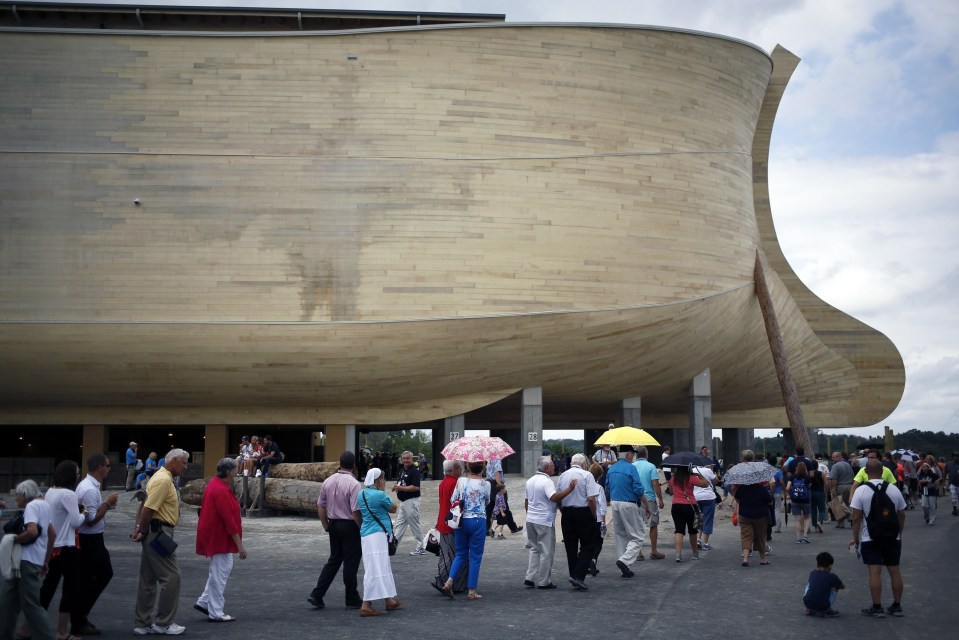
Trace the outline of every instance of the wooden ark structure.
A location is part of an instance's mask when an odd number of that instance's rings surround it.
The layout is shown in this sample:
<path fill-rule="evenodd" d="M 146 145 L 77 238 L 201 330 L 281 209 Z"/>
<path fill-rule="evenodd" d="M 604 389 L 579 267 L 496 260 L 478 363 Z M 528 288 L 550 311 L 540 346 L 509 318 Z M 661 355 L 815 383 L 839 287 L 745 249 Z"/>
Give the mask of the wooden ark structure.
<path fill-rule="evenodd" d="M 507 23 L 499 16 L 273 11 L 267 10 L 167 9 L 70 5 L 56 10 L 0 2 L 0 407 L 0 424 L 85 426 L 85 445 L 97 448 L 116 425 L 196 425 L 205 429 L 207 458 L 224 453 L 233 426 L 285 425 L 326 432 L 328 460 L 355 444 L 358 431 L 383 425 L 426 425 L 447 436 L 468 427 L 501 431 L 521 447 L 523 468 L 537 456 L 536 429 L 600 427 L 608 421 L 638 422 L 681 445 L 708 443 L 710 428 L 745 429 L 786 425 L 782 397 L 754 287 L 756 257 L 763 266 L 806 421 L 813 428 L 878 423 L 897 406 L 904 384 L 903 362 L 888 338 L 819 300 L 801 283 L 784 258 L 775 235 L 767 189 L 767 160 L 774 115 L 798 58 L 778 46 L 770 55 L 749 43 L 710 34 L 628 25 Z"/>

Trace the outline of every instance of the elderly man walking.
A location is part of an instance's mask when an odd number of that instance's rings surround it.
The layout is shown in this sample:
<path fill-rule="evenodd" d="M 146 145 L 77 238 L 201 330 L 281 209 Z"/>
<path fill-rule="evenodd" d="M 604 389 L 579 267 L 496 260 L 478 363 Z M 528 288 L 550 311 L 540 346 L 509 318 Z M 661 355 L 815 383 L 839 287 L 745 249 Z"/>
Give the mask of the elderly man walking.
<path fill-rule="evenodd" d="M 541 456 L 538 461 L 536 474 L 527 480 L 525 487 L 525 507 L 527 514 L 527 548 L 529 552 L 529 560 L 524 585 L 531 588 L 552 589 L 557 588 L 551 581 L 551 572 L 555 549 L 555 534 L 554 523 L 558 503 L 576 488 L 579 480 L 573 479 L 564 491 L 556 491 L 551 477 L 554 471 L 554 467 L 551 456 Z"/>
<path fill-rule="evenodd" d="M 134 635 L 160 634 L 165 635 L 178 635 L 187 630 L 173 621 L 177 611 L 180 591 L 180 574 L 173 540 L 174 530 L 179 520 L 179 497 L 174 481 L 187 468 L 189 453 L 181 449 L 173 449 L 165 456 L 165 465 L 154 474 L 147 485 L 145 502 L 141 505 L 131 540 L 141 543 L 141 561 L 135 613 Z"/>
<path fill-rule="evenodd" d="M 103 500 L 101 492 L 101 484 L 110 472 L 110 462 L 104 453 L 92 453 L 87 460 L 88 474 L 78 486 L 76 492 L 78 502 L 86 507 L 84 522 L 77 530 L 79 536 L 78 569 L 85 583 L 82 597 L 71 613 L 71 630 L 74 635 L 95 635 L 99 633 L 97 627 L 89 621 L 88 615 L 113 576 L 111 557 L 104 542 L 106 512 L 116 507 L 119 495 L 114 492 Z"/>
<path fill-rule="evenodd" d="M 354 476 L 355 454 L 349 450 L 340 455 L 340 465 L 337 473 L 325 480 L 322 484 L 317 504 L 318 514 L 324 531 L 328 532 L 330 540 L 330 555 L 307 601 L 315 607 L 321 609 L 325 607 L 323 599 L 342 565 L 345 591 L 345 604 L 347 608 L 360 609 L 363 599 L 359 596 L 357 575 L 362 555 L 360 530 L 362 520 L 357 501 L 362 486 Z"/>
<path fill-rule="evenodd" d="M 235 620 L 234 616 L 227 615 L 224 610 L 225 602 L 224 591 L 233 566 L 233 554 L 237 553 L 242 561 L 248 557 L 242 541 L 242 524 L 239 504 L 233 492 L 233 481 L 236 476 L 238 465 L 233 457 L 225 457 L 218 462 L 215 477 L 210 480 L 205 489 L 196 534 L 196 554 L 210 558 L 208 578 L 205 588 L 193 608 L 208 616 L 211 622 L 230 622 Z"/>
<path fill-rule="evenodd" d="M 572 456 L 570 468 L 561 475 L 558 481 L 557 489 L 561 493 L 575 482 L 575 488 L 561 500 L 561 525 L 569 570 L 569 583 L 577 590 L 588 590 L 585 580 L 591 564 L 597 534 L 596 519 L 597 499 L 600 489 L 592 474 L 585 470 L 587 459 L 584 454 L 576 454 Z"/>
<path fill-rule="evenodd" d="M 418 556 L 425 555 L 425 543 L 420 524 L 421 476 L 418 468 L 414 463 L 413 454 L 409 451 L 404 451 L 401 455 L 402 467 L 399 471 L 399 478 L 392 488 L 400 502 L 398 514 L 394 530 L 394 535 L 399 545 L 408 527 L 411 529 L 412 535 L 416 545 L 409 555 Z"/>
<path fill-rule="evenodd" d="M 613 513 L 613 521 L 618 557 L 616 564 L 625 578 L 631 578 L 634 574 L 630 567 L 635 560 L 645 560 L 641 550 L 644 542 L 643 521 L 637 504 L 642 501 L 643 509 L 649 511 L 643 484 L 636 469 L 633 465 L 635 453 L 632 447 L 621 447 L 618 461 L 610 467 L 607 473 L 606 484 L 610 494 L 610 507 Z"/>

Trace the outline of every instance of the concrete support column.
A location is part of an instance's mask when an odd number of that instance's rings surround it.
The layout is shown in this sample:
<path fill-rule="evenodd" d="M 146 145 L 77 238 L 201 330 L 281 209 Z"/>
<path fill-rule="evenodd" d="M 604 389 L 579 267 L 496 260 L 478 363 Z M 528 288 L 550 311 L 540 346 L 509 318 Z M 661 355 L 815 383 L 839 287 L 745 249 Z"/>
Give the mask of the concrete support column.
<path fill-rule="evenodd" d="M 82 460 L 78 461 L 81 467 L 81 472 L 85 474 L 87 470 L 86 465 L 86 459 L 91 455 L 95 453 L 102 453 L 106 454 L 108 445 L 107 434 L 107 428 L 103 425 L 84 425 L 82 437 Z"/>
<path fill-rule="evenodd" d="M 348 450 L 356 453 L 356 430 L 355 425 L 325 425 L 325 430 L 326 438 L 324 452 L 324 462 L 338 462 L 341 454 Z"/>
<path fill-rule="evenodd" d="M 465 436 L 465 415 L 460 414 L 445 418 L 441 426 L 439 425 L 433 428 L 433 448 L 432 477 L 435 479 L 443 479 L 442 463 L 445 459 L 440 452 L 449 442 Z"/>
<path fill-rule="evenodd" d="M 691 450 L 698 451 L 702 446 L 711 444 L 712 432 L 711 409 L 711 394 L 710 371 L 706 369 L 694 378 L 690 387 L 689 420 L 690 429 L 688 436 L 689 440 L 688 444 Z"/>
<path fill-rule="evenodd" d="M 520 441 L 521 449 L 521 472 L 524 477 L 530 477 L 536 473 L 538 459 L 542 456 L 543 444 L 543 420 L 542 391 L 541 387 L 523 389 L 522 396 L 521 437 Z"/>
<path fill-rule="evenodd" d="M 622 400 L 621 407 L 622 426 L 632 426 L 636 428 L 641 428 L 641 397 L 637 396 L 636 397 L 626 398 Z"/>
<path fill-rule="evenodd" d="M 725 464 L 736 463 L 740 462 L 741 458 L 741 451 L 751 447 L 754 436 L 754 429 L 722 428 L 722 452 L 717 452 L 717 456 L 722 458 Z M 762 451 L 755 452 L 758 460 L 762 455 Z"/>
<path fill-rule="evenodd" d="M 221 458 L 225 457 L 229 449 L 228 434 L 228 430 L 227 425 L 205 425 L 205 434 L 203 461 L 204 477 L 210 477 L 215 475 L 217 464 Z"/>

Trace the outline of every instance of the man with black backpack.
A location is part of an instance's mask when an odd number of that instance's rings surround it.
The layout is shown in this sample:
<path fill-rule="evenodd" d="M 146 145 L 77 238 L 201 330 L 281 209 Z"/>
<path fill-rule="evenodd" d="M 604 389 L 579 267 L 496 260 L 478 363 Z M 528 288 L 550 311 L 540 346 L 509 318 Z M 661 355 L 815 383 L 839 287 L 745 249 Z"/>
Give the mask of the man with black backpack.
<path fill-rule="evenodd" d="M 883 466 L 879 460 L 870 458 L 865 467 L 867 481 L 856 490 L 851 502 L 853 521 L 851 546 L 855 545 L 859 556 L 868 567 L 872 606 L 862 609 L 863 616 L 883 618 L 888 614 L 897 617 L 902 617 L 901 599 L 903 590 L 903 582 L 900 570 L 901 536 L 904 527 L 906 503 L 900 491 L 895 485 L 882 480 Z M 889 573 L 893 595 L 893 603 L 884 612 L 881 602 L 881 567 L 885 565 Z"/>

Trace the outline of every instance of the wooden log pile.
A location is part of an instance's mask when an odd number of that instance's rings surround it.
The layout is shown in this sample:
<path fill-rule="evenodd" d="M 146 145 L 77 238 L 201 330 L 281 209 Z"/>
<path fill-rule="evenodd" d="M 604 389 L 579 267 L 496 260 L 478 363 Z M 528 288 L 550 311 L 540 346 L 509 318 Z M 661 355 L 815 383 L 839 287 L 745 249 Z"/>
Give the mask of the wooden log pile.
<path fill-rule="evenodd" d="M 294 512 L 315 513 L 317 500 L 322 482 L 270 477 L 265 480 L 265 507 L 281 511 Z M 197 506 L 202 504 L 203 493 L 209 480 L 205 478 L 192 481 L 181 489 L 180 498 L 184 503 Z M 247 478 L 250 504 L 257 498 L 260 488 L 260 478 Z M 233 484 L 233 493 L 240 500 L 243 490 L 243 478 L 236 477 Z"/>

